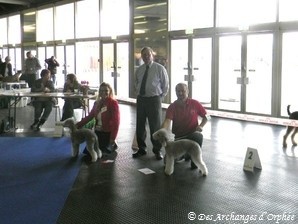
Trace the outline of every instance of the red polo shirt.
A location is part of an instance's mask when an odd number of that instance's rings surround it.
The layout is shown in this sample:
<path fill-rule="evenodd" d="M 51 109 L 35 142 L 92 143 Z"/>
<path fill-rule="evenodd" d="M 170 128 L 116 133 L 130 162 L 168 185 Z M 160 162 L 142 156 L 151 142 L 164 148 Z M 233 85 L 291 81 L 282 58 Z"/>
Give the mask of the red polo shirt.
<path fill-rule="evenodd" d="M 182 105 L 177 102 L 177 100 L 171 104 L 168 108 L 166 112 L 166 118 L 172 120 L 172 131 L 176 138 L 181 137 L 187 135 L 196 131 L 196 127 L 198 126 L 198 118 L 206 115 L 206 111 L 204 107 L 196 100 L 188 98 Z"/>

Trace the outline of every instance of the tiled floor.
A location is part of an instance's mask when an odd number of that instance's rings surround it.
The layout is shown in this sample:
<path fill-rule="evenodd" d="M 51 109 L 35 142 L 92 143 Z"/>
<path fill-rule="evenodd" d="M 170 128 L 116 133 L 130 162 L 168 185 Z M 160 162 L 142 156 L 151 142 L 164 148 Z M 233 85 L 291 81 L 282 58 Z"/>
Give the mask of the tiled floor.
<path fill-rule="evenodd" d="M 204 129 L 203 157 L 209 170 L 209 175 L 205 178 L 196 170 L 191 170 L 188 162 L 182 162 L 175 164 L 175 170 L 172 176 L 165 176 L 163 161 L 157 161 L 150 150 L 150 143 L 148 142 L 149 152 L 146 156 L 136 159 L 132 158 L 131 142 L 135 131 L 135 106 L 120 104 L 121 118 L 121 124 L 118 139 L 119 148 L 117 153 L 103 157 L 99 162 L 91 163 L 86 157 L 79 155 L 82 162 L 80 171 L 67 199 L 59 217 L 56 223 L 116 223 L 211 223 L 298 223 L 298 204 L 297 200 L 298 190 L 298 147 L 293 147 L 289 144 L 287 149 L 282 149 L 282 137 L 285 131 L 285 127 L 212 117 Z M 16 132 L 16 137 L 27 136 L 40 136 L 51 137 L 54 123 L 53 114 L 40 133 L 33 132 L 26 129 L 32 121 L 32 108 L 26 107 L 19 110 L 21 121 L 17 121 L 18 127 L 25 129 L 23 133 Z M 257 149 L 263 169 L 252 172 L 242 171 L 247 147 L 251 147 Z M 155 172 L 147 175 L 140 172 L 141 168 L 147 168 Z"/>

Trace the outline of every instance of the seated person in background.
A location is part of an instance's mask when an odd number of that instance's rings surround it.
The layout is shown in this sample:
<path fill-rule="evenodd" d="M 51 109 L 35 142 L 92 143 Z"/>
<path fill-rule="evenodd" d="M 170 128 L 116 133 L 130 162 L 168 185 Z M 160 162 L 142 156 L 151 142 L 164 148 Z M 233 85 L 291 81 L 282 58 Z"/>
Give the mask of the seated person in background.
<path fill-rule="evenodd" d="M 176 85 L 175 91 L 176 89 L 177 100 L 170 104 L 166 112 L 166 116 L 164 121 L 162 125 L 162 128 L 170 129 L 171 123 L 172 121 L 172 133 L 175 134 L 175 140 L 184 139 L 189 139 L 194 141 L 198 143 L 202 147 L 203 140 L 202 129 L 207 122 L 206 112 L 205 108 L 201 104 L 201 103 L 196 100 L 189 98 L 188 95 L 189 92 L 188 87 L 185 83 L 180 83 Z M 191 168 L 195 169 L 196 167 L 194 163 L 191 163 Z M 199 125 L 198 121 L 199 117 L 202 119 Z M 186 160 L 189 159 L 189 155 L 188 158 L 186 156 Z"/>
<path fill-rule="evenodd" d="M 52 110 L 53 104 L 53 98 L 49 97 L 35 97 L 32 103 L 34 107 L 34 123 L 29 127 L 38 131 L 40 130 L 40 126 L 43 125 L 49 116 Z M 45 93 L 54 92 L 54 85 L 52 81 L 50 80 L 51 76 L 50 75 L 50 71 L 46 69 L 43 69 L 40 74 L 41 78 L 37 80 L 35 80 L 32 86 L 31 91 L 36 93 L 40 92 L 41 93 Z"/>
<path fill-rule="evenodd" d="M 74 109 L 79 108 L 82 106 L 81 100 L 77 98 L 64 98 L 65 102 L 63 108 L 63 112 L 61 121 L 63 121 L 69 118 L 73 117 L 74 113 Z M 73 74 L 68 74 L 66 78 L 66 82 L 64 85 L 63 92 L 65 92 L 74 93 L 76 89 L 77 91 L 82 89 L 82 87 L 78 82 L 76 76 Z"/>
<path fill-rule="evenodd" d="M 100 86 L 98 98 L 95 102 L 93 107 L 89 114 L 79 122 L 76 124 L 78 128 L 82 127 L 94 118 L 95 118 L 95 129 L 94 127 L 95 132 L 98 137 L 99 146 L 102 151 L 106 153 L 110 153 L 118 148 L 118 147 L 115 141 L 118 133 L 120 121 L 120 116 L 119 107 L 118 103 L 116 99 L 114 99 L 112 87 L 107 83 L 102 82 Z M 87 153 L 87 150 L 85 148 L 84 153 Z"/>

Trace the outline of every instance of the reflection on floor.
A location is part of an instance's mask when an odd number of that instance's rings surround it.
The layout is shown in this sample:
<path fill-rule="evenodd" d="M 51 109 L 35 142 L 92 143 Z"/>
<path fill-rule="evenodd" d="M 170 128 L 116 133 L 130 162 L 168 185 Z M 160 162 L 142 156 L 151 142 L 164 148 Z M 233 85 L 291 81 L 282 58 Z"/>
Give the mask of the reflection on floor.
<path fill-rule="evenodd" d="M 118 139 L 119 148 L 116 153 L 105 156 L 94 164 L 81 154 L 79 158 L 82 163 L 80 171 L 61 212 L 56 223 L 144 223 L 197 223 L 298 223 L 298 215 L 297 197 L 298 189 L 298 147 L 291 147 L 290 142 L 287 149 L 282 149 L 282 137 L 285 131 L 285 127 L 212 117 L 204 129 L 203 157 L 209 170 L 209 176 L 204 177 L 196 170 L 191 170 L 189 162 L 175 163 L 175 170 L 172 176 L 165 176 L 163 161 L 157 161 L 151 151 L 151 145 L 148 141 L 148 155 L 137 159 L 132 158 L 131 142 L 135 131 L 135 106 L 120 104 L 121 116 L 121 124 Z M 251 147 L 258 150 L 262 166 L 261 170 L 256 169 L 252 172 L 243 171 L 243 165 L 247 147 Z M 33 115 L 29 113 L 22 113 L 20 118 L 24 124 L 16 123 L 21 127 L 29 127 Z M 37 133 L 29 131 L 24 133 L 16 133 L 16 136 L 32 136 L 43 135 L 51 138 L 51 132 L 43 132 Z M 148 168 L 155 173 L 146 175 L 138 170 Z M 49 121 L 44 128 L 53 128 L 53 123 Z M 27 112 L 32 109 L 26 107 Z"/>

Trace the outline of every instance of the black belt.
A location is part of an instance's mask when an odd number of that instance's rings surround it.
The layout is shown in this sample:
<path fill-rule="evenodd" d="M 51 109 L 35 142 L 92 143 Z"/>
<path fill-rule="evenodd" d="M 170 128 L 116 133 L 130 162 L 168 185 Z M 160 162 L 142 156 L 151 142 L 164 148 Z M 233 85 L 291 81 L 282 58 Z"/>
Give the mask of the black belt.
<path fill-rule="evenodd" d="M 144 96 L 138 95 L 138 97 L 143 98 L 148 98 L 161 97 L 159 95 L 151 96 Z"/>

